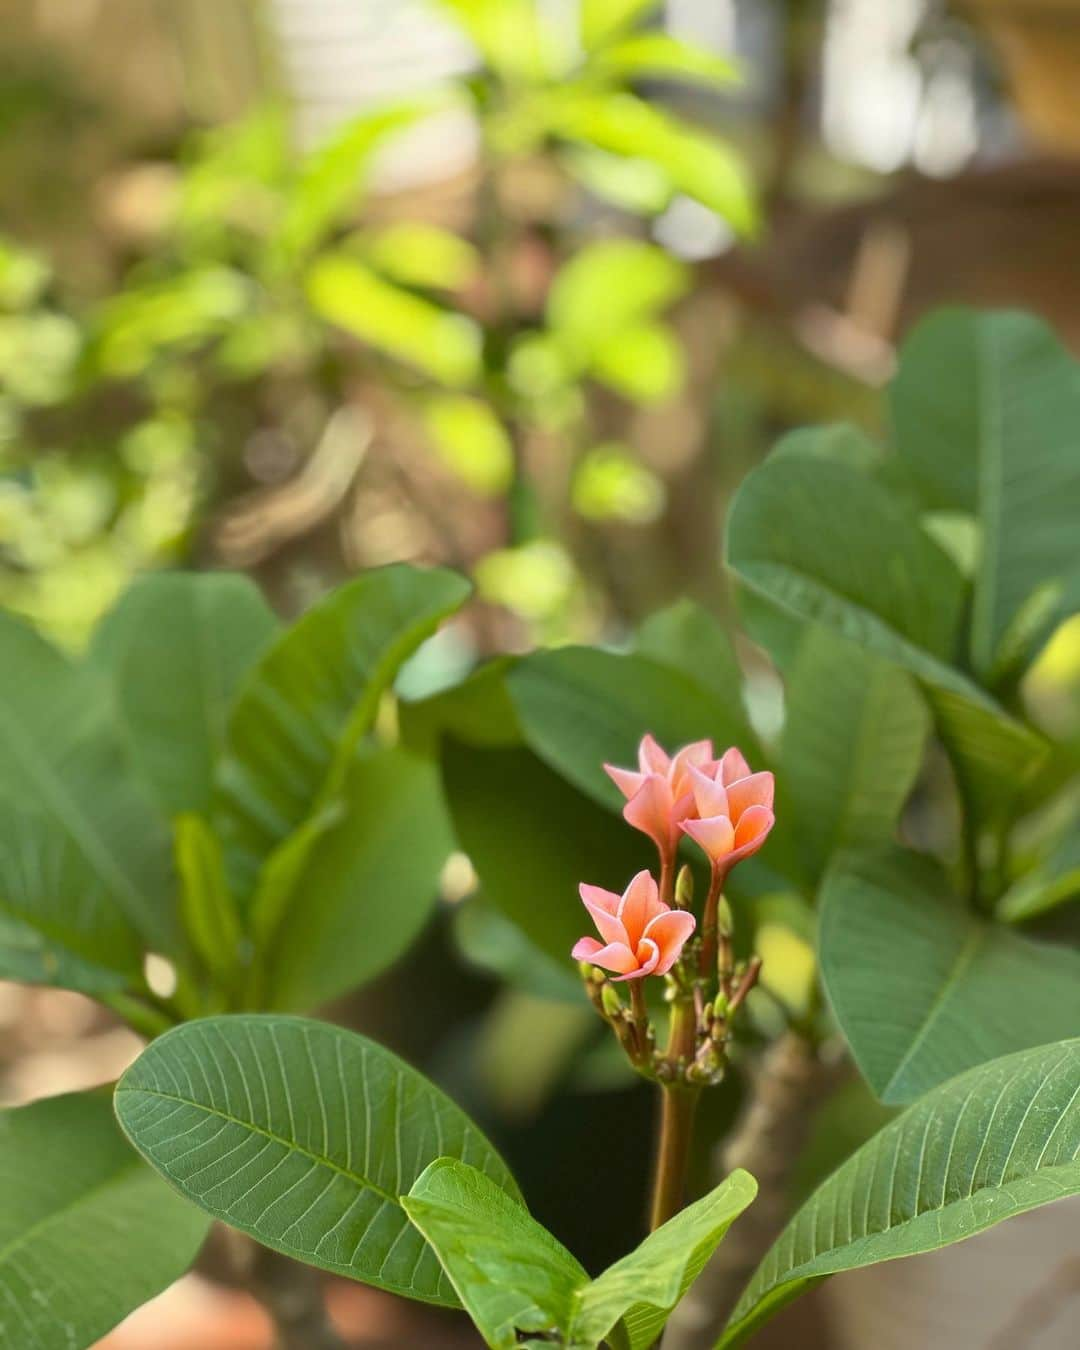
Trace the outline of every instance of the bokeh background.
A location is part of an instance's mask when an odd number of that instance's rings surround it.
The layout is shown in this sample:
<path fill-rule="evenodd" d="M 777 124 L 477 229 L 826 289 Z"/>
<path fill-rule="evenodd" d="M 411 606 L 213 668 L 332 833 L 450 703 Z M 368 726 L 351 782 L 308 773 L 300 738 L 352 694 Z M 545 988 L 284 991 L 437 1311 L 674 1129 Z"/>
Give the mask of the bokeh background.
<path fill-rule="evenodd" d="M 0 0 L 0 602 L 75 650 L 135 573 L 168 565 L 248 570 L 287 615 L 357 569 L 399 559 L 450 564 L 473 577 L 479 602 L 409 670 L 418 694 L 492 653 L 569 640 L 614 641 L 650 610 L 684 593 L 726 610 L 718 541 L 730 491 L 787 428 L 842 419 L 882 431 L 882 397 L 900 338 L 920 313 L 943 303 L 1022 307 L 1044 315 L 1080 351 L 1080 2 L 1052 0 L 683 0 L 639 5 L 643 34 L 680 38 L 683 64 L 645 59 L 604 71 L 580 44 L 577 0 L 501 0 L 500 6 L 431 0 Z M 444 878 L 445 914 L 402 965 L 333 1014 L 411 1056 L 486 1121 L 546 1221 L 595 1267 L 619 1253 L 640 1208 L 651 1103 L 591 1041 L 588 1011 L 503 989 L 459 957 L 450 913 L 474 883 L 460 857 Z M 76 995 L 0 985 L 0 1101 L 18 1102 L 114 1077 L 138 1043 Z M 983 1247 L 954 1278 L 917 1260 L 902 1275 L 850 1280 L 843 1300 L 808 1299 L 777 1332 L 776 1345 L 865 1346 L 864 1309 L 937 1302 L 942 1342 L 972 1315 Z M 270 1333 L 247 1298 L 195 1275 L 119 1330 L 109 1347 L 267 1347 Z M 343 1285 L 333 1290 L 334 1313 L 361 1345 L 472 1346 L 466 1326 Z M 1076 1264 L 1062 1266 L 1036 1325 L 1013 1306 L 993 1308 L 1002 1346 L 1065 1347 L 1080 1285 Z M 581 1130 L 608 1139 L 611 1172 L 641 1180 L 602 1215 L 582 1206 Z M 805 1178 L 841 1152 L 846 1121 L 870 1109 L 853 1094 L 822 1128 Z M 1047 695 L 1076 676 L 1080 639 L 1070 628 L 1042 659 Z M 777 692 L 762 672 L 757 713 L 766 726 Z M 736 1107 L 735 1087 L 718 1108 L 717 1133 Z M 1001 1261 L 1022 1261 L 1022 1223 Z M 784 957 L 797 983 L 800 953 Z"/>

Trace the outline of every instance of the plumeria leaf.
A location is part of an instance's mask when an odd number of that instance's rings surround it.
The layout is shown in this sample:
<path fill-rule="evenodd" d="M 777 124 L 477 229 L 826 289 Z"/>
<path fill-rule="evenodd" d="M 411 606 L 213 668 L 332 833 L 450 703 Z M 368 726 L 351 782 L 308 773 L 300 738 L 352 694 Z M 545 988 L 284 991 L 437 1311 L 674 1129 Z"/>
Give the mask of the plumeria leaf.
<path fill-rule="evenodd" d="M 107 686 L 92 669 L 75 666 L 19 620 L 0 614 L 0 796 L 13 807 L 4 813 L 0 844 L 0 910 L 11 924 L 41 930 L 49 951 L 61 950 L 110 968 L 128 968 L 136 944 L 171 954 L 178 942 L 178 927 L 171 901 L 169 842 L 165 823 L 137 781 L 112 709 Z"/>
<path fill-rule="evenodd" d="M 286 838 L 339 797 L 358 744 L 371 725 L 381 696 L 403 662 L 468 595 L 468 584 L 454 573 L 397 565 L 367 572 L 312 608 L 270 648 L 242 687 L 228 722 L 224 755 L 219 768 L 212 821 L 224 844 L 230 885 L 242 905 L 251 901 L 261 868 Z"/>
<path fill-rule="evenodd" d="M 903 671 L 835 637 L 826 629 L 815 627 L 807 631 L 786 681 L 786 710 L 778 780 L 795 841 L 795 853 L 812 883 L 816 884 L 833 855 L 846 847 L 885 842 L 893 836 L 900 813 L 919 773 L 929 728 L 929 713 L 914 681 Z"/>
<path fill-rule="evenodd" d="M 645 1350 L 655 1342 L 667 1319 L 735 1219 L 755 1197 L 757 1185 L 746 1172 L 736 1172 L 710 1194 L 690 1206 L 650 1236 L 637 1249 L 592 1281 L 571 1254 L 520 1205 L 472 1168 L 444 1158 L 427 1169 L 404 1202 L 407 1212 L 435 1249 L 463 1302 L 492 1350 L 510 1350 L 530 1333 L 555 1334 L 572 1350 L 593 1350 L 602 1343 L 637 1350 Z"/>
<path fill-rule="evenodd" d="M 1015 881 L 1000 899 L 996 910 L 998 917 L 1009 922 L 1020 922 L 1036 917 L 1080 895 L 1080 823 L 1074 823 L 1069 833 L 1039 862 Z"/>
<path fill-rule="evenodd" d="M 1028 938 L 976 915 L 950 887 L 943 869 L 931 859 L 896 848 L 842 858 L 824 880 L 819 938 L 822 973 L 828 997 L 861 1072 L 885 1103 L 907 1103 L 957 1072 L 997 1056 L 1061 1038 L 1080 1026 L 1080 952 Z"/>
<path fill-rule="evenodd" d="M 727 87 L 739 82 L 738 69 L 726 58 L 707 48 L 689 43 L 663 32 L 644 32 L 627 37 L 608 46 L 590 62 L 589 69 L 631 81 L 646 79 L 666 79 L 699 82 L 715 87 Z"/>
<path fill-rule="evenodd" d="M 435 1158 L 447 1155 L 475 1165 L 514 1198 L 517 1190 L 504 1163 L 468 1118 L 422 1075 L 373 1042 L 329 1024 L 292 1017 L 247 1015 L 196 1020 L 170 1031 L 149 1046 L 116 1086 L 116 1112 L 133 1145 L 175 1188 L 209 1214 L 240 1229 L 266 1245 L 311 1265 L 413 1298 L 446 1305 L 456 1305 L 455 1293 L 431 1251 L 406 1216 L 400 1199 Z"/>
<path fill-rule="evenodd" d="M 234 573 L 155 573 L 137 579 L 95 631 L 89 658 L 112 683 L 134 760 L 169 815 L 206 809 L 211 795 L 214 762 L 223 744 L 229 705 L 239 683 L 275 633 L 278 622 L 252 580 Z"/>
<path fill-rule="evenodd" d="M 1080 462 L 1073 432 L 1080 418 L 1080 367 L 1043 321 L 1021 313 L 944 310 L 917 327 L 905 345 L 892 399 L 898 447 L 931 505 L 972 512 L 979 523 L 979 537 L 970 636 L 971 661 L 979 676 L 991 680 L 999 670 L 1010 630 L 1033 595 L 1053 582 L 1063 586 L 1076 567 L 1076 522 L 1080 514 Z"/>
<path fill-rule="evenodd" d="M 107 1094 L 92 1092 L 53 1097 L 0 1114 L 0 1345 L 38 1350 L 87 1350 L 133 1310 L 178 1279 L 194 1259 L 209 1227 L 209 1219 L 177 1196 L 133 1153 L 116 1124 Z"/>
<path fill-rule="evenodd" d="M 729 1350 L 745 1341 L 782 1306 L 827 1275 L 944 1247 L 1035 1207 L 1080 1192 L 1080 1039 L 1024 1051 L 984 1064 L 936 1088 L 863 1145 L 804 1204 L 762 1262 L 736 1308 L 716 1350 Z"/>
<path fill-rule="evenodd" d="M 203 818 L 193 813 L 180 816 L 174 824 L 174 841 L 176 868 L 180 883 L 180 900 L 185 930 L 195 950 L 206 967 L 225 988 L 235 979 L 240 960 L 243 935 L 236 907 L 228 888 L 220 843 Z"/>

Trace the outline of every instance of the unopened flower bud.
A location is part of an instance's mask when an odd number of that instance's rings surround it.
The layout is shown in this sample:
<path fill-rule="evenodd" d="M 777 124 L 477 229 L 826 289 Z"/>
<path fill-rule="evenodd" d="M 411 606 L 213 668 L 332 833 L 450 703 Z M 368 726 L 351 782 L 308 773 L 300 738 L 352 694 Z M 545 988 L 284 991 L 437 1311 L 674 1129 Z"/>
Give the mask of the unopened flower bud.
<path fill-rule="evenodd" d="M 623 1010 L 623 1004 L 617 991 L 611 983 L 607 981 L 602 988 L 601 999 L 603 1011 L 608 1018 L 615 1018 L 620 1016 Z"/>
<path fill-rule="evenodd" d="M 717 912 L 718 931 L 725 934 L 730 934 L 733 930 L 733 917 L 729 902 L 725 895 L 719 897 Z"/>
<path fill-rule="evenodd" d="M 674 895 L 675 905 L 682 909 L 688 909 L 692 906 L 694 894 L 694 881 L 692 869 L 688 864 L 684 864 L 680 869 L 677 876 Z"/>

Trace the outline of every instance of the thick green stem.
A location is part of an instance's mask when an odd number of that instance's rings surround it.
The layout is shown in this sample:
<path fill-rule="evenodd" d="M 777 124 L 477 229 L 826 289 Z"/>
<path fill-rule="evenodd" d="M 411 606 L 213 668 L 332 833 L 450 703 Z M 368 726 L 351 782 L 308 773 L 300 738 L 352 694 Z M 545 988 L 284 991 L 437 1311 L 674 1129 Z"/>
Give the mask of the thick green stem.
<path fill-rule="evenodd" d="M 661 1085 L 661 1119 L 649 1230 L 654 1231 L 671 1218 L 682 1208 L 699 1089 L 679 1083 Z"/>

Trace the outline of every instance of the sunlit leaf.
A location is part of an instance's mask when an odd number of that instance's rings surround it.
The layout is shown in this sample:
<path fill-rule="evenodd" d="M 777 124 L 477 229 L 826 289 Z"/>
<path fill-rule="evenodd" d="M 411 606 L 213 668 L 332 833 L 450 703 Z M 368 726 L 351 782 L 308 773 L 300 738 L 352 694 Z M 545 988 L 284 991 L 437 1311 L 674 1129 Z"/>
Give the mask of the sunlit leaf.
<path fill-rule="evenodd" d="M 127 1315 L 177 1280 L 193 1261 L 210 1225 L 205 1216 L 177 1196 L 134 1154 L 116 1125 L 108 1095 L 95 1092 L 55 1097 L 0 1112 L 0 1278 L 0 1343 L 14 1350 L 87 1350 Z"/>
<path fill-rule="evenodd" d="M 828 1275 L 939 1248 L 971 1236 L 1007 1218 L 1080 1191 L 1080 1041 L 1072 1040 L 1018 1053 L 976 1068 L 934 1090 L 878 1133 L 834 1173 L 803 1206 L 768 1253 L 739 1302 L 717 1350 L 739 1346 L 786 1303 Z"/>
<path fill-rule="evenodd" d="M 727 87 L 739 81 L 739 71 L 729 60 L 708 48 L 681 40 L 671 34 L 658 31 L 639 33 L 608 45 L 590 61 L 589 69 L 632 81 L 644 79 L 664 79 L 701 82 L 714 87 Z"/>
<path fill-rule="evenodd" d="M 674 397 L 684 385 L 686 372 L 683 347 L 673 329 L 662 323 L 638 323 L 607 339 L 596 351 L 591 364 L 591 373 L 597 380 L 636 402 L 647 405 L 663 402 Z"/>
<path fill-rule="evenodd" d="M 447 394 L 433 397 L 424 406 L 424 424 L 439 458 L 473 491 L 484 496 L 497 496 L 507 491 L 513 479 L 514 459 L 509 435 L 489 404 L 480 399 L 462 395 Z"/>
<path fill-rule="evenodd" d="M 615 38 L 659 8 L 659 0 L 581 0 L 582 41 L 587 50 L 592 50 Z"/>
<path fill-rule="evenodd" d="M 478 272 L 480 265 L 479 256 L 473 246 L 459 235 L 435 225 L 420 221 L 403 221 L 385 226 L 363 243 L 367 259 L 388 278 L 403 285 L 456 290 L 466 285 Z"/>
<path fill-rule="evenodd" d="M 465 1114 L 421 1075 L 374 1042 L 329 1024 L 284 1016 L 238 1016 L 190 1022 L 155 1040 L 120 1080 L 114 1097 L 120 1122 L 137 1149 L 180 1192 L 212 1216 L 303 1262 L 413 1298 L 453 1306 L 456 1298 L 435 1257 L 404 1213 L 400 1200 L 431 1161 L 446 1155 L 476 1166 L 513 1197 L 518 1194 L 506 1166 Z"/>
<path fill-rule="evenodd" d="M 621 521 L 632 524 L 648 524 L 657 518 L 665 504 L 666 494 L 663 482 L 626 447 L 615 443 L 595 447 L 584 455 L 576 468 L 571 490 L 572 501 L 576 511 L 587 519 Z"/>

